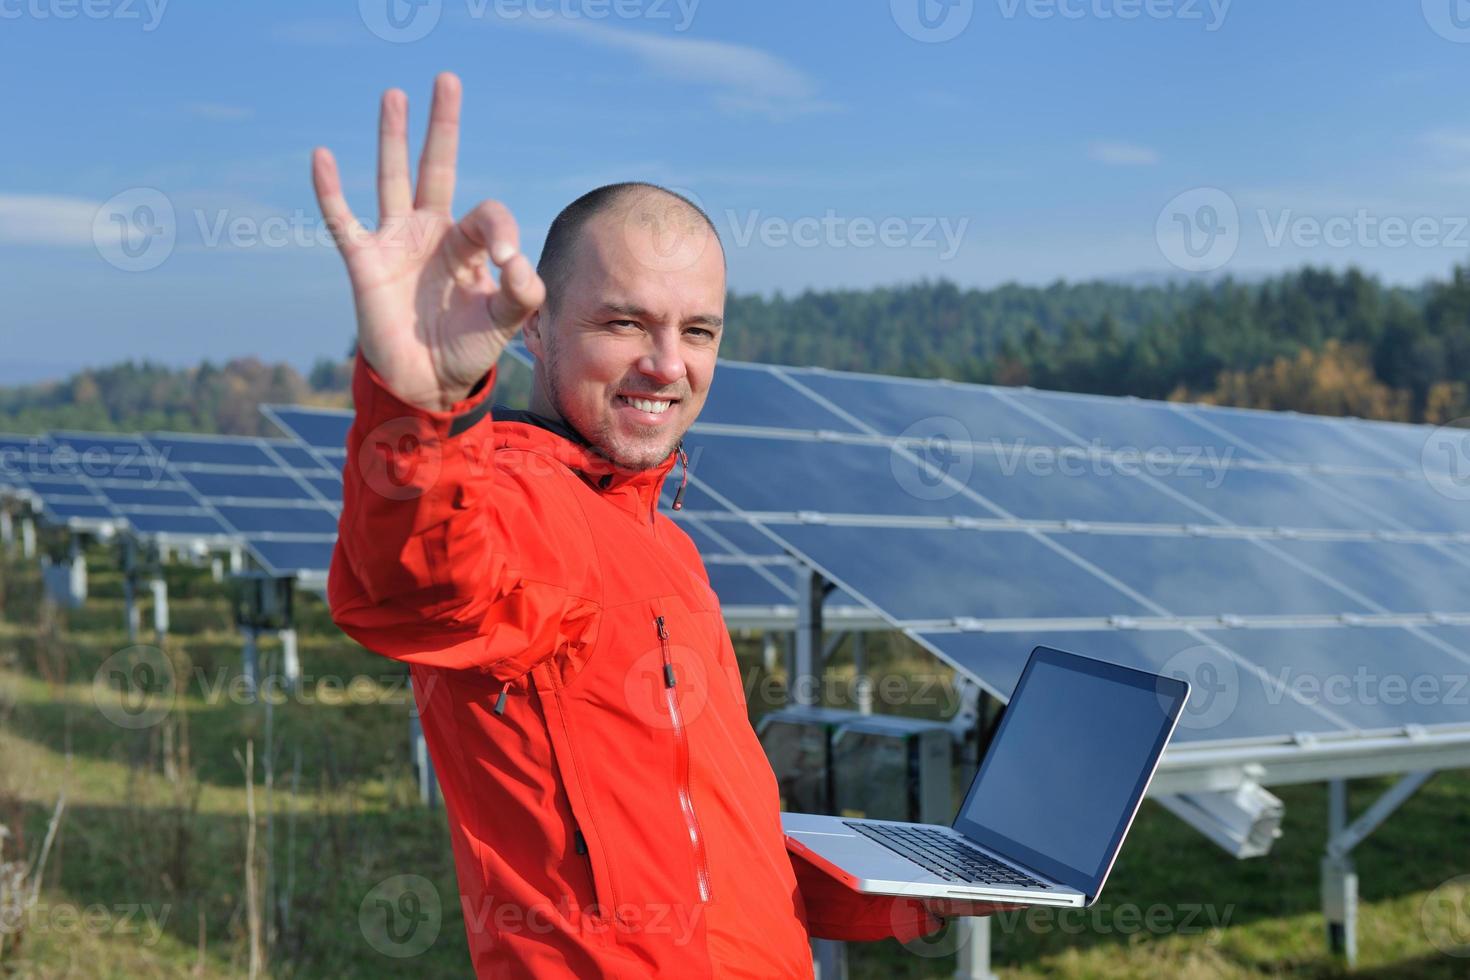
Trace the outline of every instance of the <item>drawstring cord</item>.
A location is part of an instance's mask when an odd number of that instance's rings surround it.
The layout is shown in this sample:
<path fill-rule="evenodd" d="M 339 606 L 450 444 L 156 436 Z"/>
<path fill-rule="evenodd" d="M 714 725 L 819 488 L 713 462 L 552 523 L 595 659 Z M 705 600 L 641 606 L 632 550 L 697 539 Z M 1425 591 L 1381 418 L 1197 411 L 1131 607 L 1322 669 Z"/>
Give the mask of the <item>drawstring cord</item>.
<path fill-rule="evenodd" d="M 672 504 L 672 509 L 678 511 L 682 509 L 682 499 L 688 482 L 688 458 L 682 447 L 682 440 L 675 449 L 683 469 L 681 483 Z"/>

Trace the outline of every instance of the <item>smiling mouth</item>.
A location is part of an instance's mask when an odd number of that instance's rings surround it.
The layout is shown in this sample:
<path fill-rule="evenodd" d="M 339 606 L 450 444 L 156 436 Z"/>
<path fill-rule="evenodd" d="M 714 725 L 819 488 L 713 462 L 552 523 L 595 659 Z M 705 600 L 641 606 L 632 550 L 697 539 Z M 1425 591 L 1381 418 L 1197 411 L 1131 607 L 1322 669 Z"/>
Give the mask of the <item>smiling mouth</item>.
<path fill-rule="evenodd" d="M 668 411 L 673 405 L 677 404 L 678 399 L 660 399 L 623 395 L 616 395 L 616 400 L 621 404 L 627 405 L 640 411 L 655 415 L 661 415 Z"/>

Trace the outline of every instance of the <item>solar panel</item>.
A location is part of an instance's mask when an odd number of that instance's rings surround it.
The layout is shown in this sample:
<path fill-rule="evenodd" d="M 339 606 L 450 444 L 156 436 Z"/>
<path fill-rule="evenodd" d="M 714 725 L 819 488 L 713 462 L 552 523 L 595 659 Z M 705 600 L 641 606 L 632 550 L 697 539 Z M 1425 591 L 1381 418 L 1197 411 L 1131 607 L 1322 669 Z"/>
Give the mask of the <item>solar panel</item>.
<path fill-rule="evenodd" d="M 732 424 L 744 426 L 761 426 L 814 431 L 826 430 L 853 433 L 859 430 L 841 417 L 788 384 L 779 373 L 765 366 L 723 361 L 716 370 L 715 380 L 709 390 L 706 403 L 700 415 L 700 421 L 706 424 Z"/>
<path fill-rule="evenodd" d="M 977 453 L 972 462 L 945 449 L 943 460 L 951 475 L 965 478 L 966 485 L 1011 515 L 1030 520 L 1168 524 L 1185 524 L 1209 521 L 1203 512 L 1128 471 L 1121 472 L 1111 463 L 1074 451 L 1046 449 L 1028 452 Z"/>
<path fill-rule="evenodd" d="M 813 395 L 825 399 L 856 419 L 868 431 L 889 436 L 911 436 L 922 439 L 944 437 L 950 440 L 1017 447 L 1042 447 L 1068 444 L 1055 430 L 999 398 L 992 390 L 983 387 L 833 372 L 824 370 L 786 368 L 781 370 Z M 725 375 L 717 373 L 715 388 L 723 383 Z"/>
<path fill-rule="evenodd" d="M 701 475 L 705 484 L 713 486 L 739 510 L 775 512 L 822 511 L 833 513 L 947 516 L 957 512 L 978 516 L 994 516 L 994 512 L 969 499 L 948 500 L 936 472 L 917 463 L 913 457 L 883 446 L 717 435 L 701 432 L 684 438 L 692 475 Z M 912 488 L 912 493 L 892 492 L 895 483 Z"/>
<path fill-rule="evenodd" d="M 770 529 L 853 592 L 898 621 L 949 620 L 957 617 L 992 618 L 1044 618 L 1086 616 L 1146 615 L 1150 610 L 1117 588 L 1073 562 L 1039 538 L 1025 533 L 982 533 L 977 531 L 808 524 L 772 524 Z"/>
<path fill-rule="evenodd" d="M 278 577 L 295 577 L 300 576 L 319 577 L 324 575 L 329 565 L 334 544 L 332 539 L 298 540 L 251 537 L 246 539 L 246 545 L 269 574 Z"/>
<path fill-rule="evenodd" d="M 1428 624 L 1430 613 L 1469 614 L 1470 556 L 1463 551 L 1468 512 L 1425 475 L 1455 479 L 1457 459 L 1424 468 L 1419 459 L 1432 429 L 1195 406 L 725 363 L 719 367 L 706 410 L 686 440 L 692 472 L 679 521 L 705 556 L 712 584 L 726 607 L 793 606 L 800 560 L 846 588 L 827 602 L 863 602 L 1004 697 L 1033 645 L 1046 642 L 1157 670 L 1189 659 L 1200 701 L 1209 677 L 1236 677 L 1234 690 L 1197 706 L 1198 724 L 1180 723 L 1183 742 L 1282 740 L 1304 732 L 1331 737 L 1404 723 L 1439 724 L 1452 712 L 1355 703 L 1345 708 L 1315 702 L 1275 675 L 1284 664 L 1322 668 L 1388 663 L 1399 652 L 1420 675 L 1446 677 L 1465 666 L 1451 651 L 1470 648 L 1470 628 L 1354 624 L 1391 614 Z M 270 411 L 331 474 L 315 473 L 306 480 L 322 496 L 336 480 L 350 415 L 276 406 Z M 667 505 L 682 475 L 677 467 L 663 489 Z M 278 567 L 298 563 L 277 554 Z M 1209 710 L 1228 699 L 1230 711 Z"/>
<path fill-rule="evenodd" d="M 1253 648 L 1257 642 L 1256 631 L 1202 636 L 1179 630 L 1093 630 L 1061 632 L 925 632 L 919 637 L 962 671 L 980 678 L 999 698 L 1008 699 L 1032 649 L 1039 645 L 1059 647 L 1155 673 L 1181 672 L 1192 681 L 1193 691 L 1174 736 L 1177 742 L 1203 742 L 1223 740 L 1278 740 L 1296 733 L 1341 734 L 1349 730 L 1340 720 L 1304 699 L 1298 700 L 1276 677 L 1256 671 L 1236 650 Z"/>
<path fill-rule="evenodd" d="M 353 416 L 350 411 L 294 406 L 271 405 L 262 407 L 262 411 L 278 425 L 286 435 L 312 448 L 340 451 L 345 449 L 347 435 Z"/>
<path fill-rule="evenodd" d="M 196 464 L 237 467 L 257 467 L 278 468 L 277 462 L 268 454 L 261 441 L 235 437 L 190 437 L 175 435 L 150 434 L 148 440 L 155 451 L 176 466 L 184 464 Z"/>
<path fill-rule="evenodd" d="M 1002 397 L 1066 429 L 1075 439 L 1063 443 L 1079 442 L 1084 445 L 1145 456 L 1159 456 L 1192 461 L 1201 466 L 1223 461 L 1256 459 L 1257 455 L 1202 425 L 1176 405 L 1143 400 L 1033 391 L 1007 391 Z"/>
<path fill-rule="evenodd" d="M 1403 465 L 1397 456 L 1351 436 L 1350 422 L 1302 415 L 1196 405 L 1186 409 L 1201 423 L 1228 436 L 1245 450 L 1259 454 L 1264 458 L 1295 464 L 1383 468 L 1392 468 Z"/>
<path fill-rule="evenodd" d="M 1332 576 L 1378 608 L 1374 611 L 1409 612 L 1470 612 L 1470 593 L 1464 586 L 1470 575 L 1470 559 L 1462 545 L 1451 546 L 1389 541 L 1304 541 L 1279 541 L 1276 547 L 1312 568 L 1331 570 Z"/>

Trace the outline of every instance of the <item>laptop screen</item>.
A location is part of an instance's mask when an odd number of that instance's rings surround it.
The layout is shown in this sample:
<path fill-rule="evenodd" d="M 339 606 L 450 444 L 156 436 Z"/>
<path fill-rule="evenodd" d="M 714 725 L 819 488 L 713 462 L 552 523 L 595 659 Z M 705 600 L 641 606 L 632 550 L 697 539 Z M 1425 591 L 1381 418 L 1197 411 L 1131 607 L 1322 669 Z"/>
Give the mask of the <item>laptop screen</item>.
<path fill-rule="evenodd" d="M 1093 897 L 1097 895 L 1189 690 L 1184 682 L 1038 646 L 1023 673 L 953 828 L 983 845 Z"/>

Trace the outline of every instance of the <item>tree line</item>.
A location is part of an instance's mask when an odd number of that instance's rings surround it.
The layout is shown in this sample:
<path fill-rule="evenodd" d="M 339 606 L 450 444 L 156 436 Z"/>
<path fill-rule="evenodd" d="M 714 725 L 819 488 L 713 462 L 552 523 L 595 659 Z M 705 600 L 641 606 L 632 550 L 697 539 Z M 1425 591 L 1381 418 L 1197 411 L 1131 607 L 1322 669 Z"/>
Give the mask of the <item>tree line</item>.
<path fill-rule="evenodd" d="M 965 289 L 945 280 L 860 290 L 812 290 L 791 296 L 730 293 L 721 355 L 736 359 L 1104 394 L 1210 402 L 1263 408 L 1437 423 L 1470 416 L 1470 265 L 1415 289 L 1387 286 L 1356 270 L 1306 268 L 1260 281 L 1219 280 L 1147 285 L 1094 282 Z M 349 406 L 350 350 L 347 358 L 322 358 L 306 373 L 249 357 L 179 369 L 143 361 L 78 372 L 63 381 L 0 389 L 0 431 L 28 432 L 59 428 L 270 434 L 257 409 L 262 401 Z"/>

